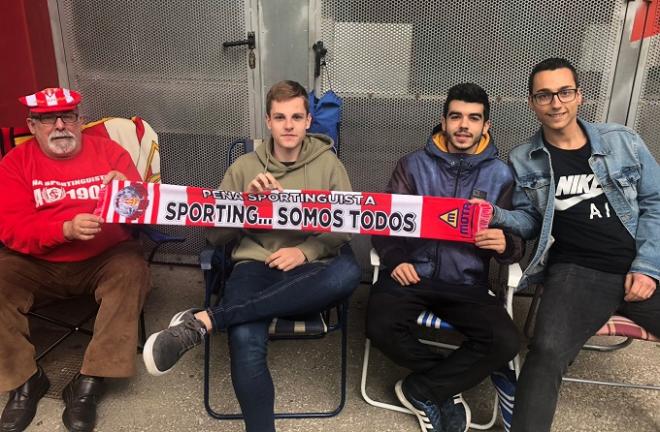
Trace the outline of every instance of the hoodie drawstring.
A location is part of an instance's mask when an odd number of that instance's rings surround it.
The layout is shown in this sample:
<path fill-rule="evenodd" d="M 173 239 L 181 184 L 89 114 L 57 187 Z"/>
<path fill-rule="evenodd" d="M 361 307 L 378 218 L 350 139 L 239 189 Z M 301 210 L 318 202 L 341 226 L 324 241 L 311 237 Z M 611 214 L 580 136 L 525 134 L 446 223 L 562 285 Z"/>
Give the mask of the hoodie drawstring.
<path fill-rule="evenodd" d="M 304 185 L 306 189 L 308 186 L 308 180 L 307 182 L 308 176 L 307 169 L 308 163 L 304 163 Z"/>
<path fill-rule="evenodd" d="M 266 151 L 266 161 L 264 169 L 264 174 L 268 173 L 269 158 L 270 152 L 268 151 Z"/>

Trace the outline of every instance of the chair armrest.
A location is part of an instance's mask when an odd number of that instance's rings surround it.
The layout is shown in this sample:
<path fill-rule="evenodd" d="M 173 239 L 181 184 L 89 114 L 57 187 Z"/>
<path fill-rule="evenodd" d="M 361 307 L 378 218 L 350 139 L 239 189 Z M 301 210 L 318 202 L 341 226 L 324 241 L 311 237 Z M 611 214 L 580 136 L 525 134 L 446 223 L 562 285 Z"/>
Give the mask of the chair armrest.
<path fill-rule="evenodd" d="M 228 278 L 231 272 L 231 259 L 229 255 L 233 248 L 234 242 L 230 241 L 228 243 L 220 245 L 212 245 L 208 244 L 200 253 L 199 258 L 200 266 L 204 276 L 206 297 L 205 300 L 205 305 L 209 307 L 212 294 L 221 297 L 224 290 L 224 284 Z"/>
<path fill-rule="evenodd" d="M 514 289 L 518 286 L 522 277 L 522 271 L 521 267 L 519 263 L 515 263 L 508 265 L 508 273 L 507 286 Z"/>
<path fill-rule="evenodd" d="M 140 227 L 140 232 L 147 236 L 151 241 L 157 244 L 165 243 L 174 242 L 180 243 L 186 241 L 186 237 L 168 235 L 148 226 L 149 225 L 145 225 Z"/>
<path fill-rule="evenodd" d="M 151 264 L 153 261 L 156 253 L 157 253 L 161 246 L 167 243 L 181 243 L 186 241 L 186 237 L 176 236 L 172 236 L 161 232 L 147 225 L 139 226 L 138 232 L 144 234 L 149 240 L 153 242 L 155 246 L 151 250 L 147 259 L 147 262 Z"/>
<path fill-rule="evenodd" d="M 370 253 L 370 261 L 373 268 L 373 271 L 372 284 L 376 283 L 379 277 L 380 263 L 380 258 L 377 252 L 374 248 L 371 248 Z"/>
<path fill-rule="evenodd" d="M 199 262 L 204 277 L 205 295 L 205 307 L 211 306 L 211 300 L 212 296 L 217 295 L 219 299 L 224 291 L 224 285 L 229 273 L 226 267 L 225 256 L 226 246 L 216 246 L 208 245 L 199 253 Z"/>
<path fill-rule="evenodd" d="M 377 252 L 374 248 L 371 248 L 370 253 L 370 259 L 371 265 L 375 267 L 379 267 L 380 265 L 380 258 Z"/>
<path fill-rule="evenodd" d="M 213 256 L 215 252 L 215 248 L 210 246 L 206 246 L 200 253 L 199 258 L 200 266 L 203 271 L 210 270 L 212 269 L 212 262 Z"/>
<path fill-rule="evenodd" d="M 514 263 L 507 266 L 508 273 L 506 290 L 504 299 L 505 307 L 512 319 L 513 317 L 513 296 L 522 276 L 522 270 L 519 263 Z"/>

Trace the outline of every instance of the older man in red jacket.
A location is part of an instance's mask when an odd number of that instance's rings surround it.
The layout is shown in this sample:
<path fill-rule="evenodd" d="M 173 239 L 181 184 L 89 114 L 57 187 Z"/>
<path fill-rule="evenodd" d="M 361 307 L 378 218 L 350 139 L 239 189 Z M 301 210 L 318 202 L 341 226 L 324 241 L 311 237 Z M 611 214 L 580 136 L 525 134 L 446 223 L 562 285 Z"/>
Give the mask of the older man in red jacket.
<path fill-rule="evenodd" d="M 33 419 L 38 402 L 50 386 L 48 378 L 34 360 L 35 350 L 29 339 L 28 321 L 25 315 L 35 303 L 45 298 L 63 298 L 93 293 L 100 307 L 94 326 L 94 334 L 85 354 L 80 373 L 64 390 L 63 397 L 66 406 L 62 420 L 69 431 L 92 431 L 96 421 L 96 405 L 102 393 L 103 377 L 127 377 L 133 375 L 139 313 L 149 288 L 149 274 L 139 243 L 132 238 L 128 230 L 120 225 L 105 225 L 103 220 L 93 213 L 101 186 L 114 179 L 141 180 L 130 156 L 118 143 L 107 139 L 81 134 L 82 124 L 78 111 L 81 98 L 76 91 L 58 88 L 50 88 L 18 99 L 30 109 L 27 124 L 34 138 L 11 151 L 0 162 L 0 240 L 5 247 L 0 250 L 0 391 L 9 391 L 10 395 L 0 420 L 0 431 L 23 431 Z"/>

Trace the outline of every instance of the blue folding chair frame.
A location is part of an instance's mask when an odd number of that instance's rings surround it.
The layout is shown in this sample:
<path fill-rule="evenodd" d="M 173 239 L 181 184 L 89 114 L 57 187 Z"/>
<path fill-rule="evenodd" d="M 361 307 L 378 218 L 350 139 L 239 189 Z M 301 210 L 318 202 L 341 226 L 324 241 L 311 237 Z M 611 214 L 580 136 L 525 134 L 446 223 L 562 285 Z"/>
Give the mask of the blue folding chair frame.
<path fill-rule="evenodd" d="M 323 334 L 295 336 L 287 335 L 283 336 L 273 335 L 269 336 L 271 340 L 298 339 L 318 339 L 323 337 L 327 334 L 338 330 L 341 332 L 340 383 L 340 397 L 336 408 L 326 411 L 290 412 L 275 413 L 275 419 L 329 418 L 337 415 L 344 408 L 346 400 L 347 366 L 348 298 L 341 303 L 328 310 L 322 312 L 324 319 L 327 324 L 327 331 Z M 205 308 L 210 307 L 217 303 L 221 297 L 224 286 L 231 269 L 227 261 L 230 247 L 224 247 L 215 249 L 205 249 L 200 256 L 200 263 L 204 274 L 205 288 Z M 205 339 L 204 364 L 204 404 L 207 412 L 211 417 L 221 420 L 234 420 L 243 419 L 243 415 L 239 413 L 223 413 L 216 410 L 211 404 L 210 377 L 211 337 Z M 331 323 L 332 315 L 335 315 L 335 320 Z M 332 309 L 336 310 L 334 314 L 330 313 Z M 217 300 L 212 299 L 217 295 Z"/>

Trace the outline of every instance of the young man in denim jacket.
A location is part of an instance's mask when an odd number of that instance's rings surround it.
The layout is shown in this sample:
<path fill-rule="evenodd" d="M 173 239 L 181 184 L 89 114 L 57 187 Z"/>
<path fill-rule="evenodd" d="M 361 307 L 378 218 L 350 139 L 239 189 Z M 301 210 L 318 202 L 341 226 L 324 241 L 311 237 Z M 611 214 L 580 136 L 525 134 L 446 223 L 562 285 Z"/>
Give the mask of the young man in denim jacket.
<path fill-rule="evenodd" d="M 522 284 L 541 280 L 534 275 L 543 275 L 544 290 L 536 320 L 535 333 L 519 380 L 512 431 L 544 432 L 550 430 L 555 410 L 562 376 L 585 342 L 616 312 L 628 317 L 654 334 L 660 334 L 660 296 L 656 290 L 660 276 L 660 168 L 639 135 L 621 125 L 588 123 L 577 118 L 577 112 L 583 98 L 574 66 L 565 59 L 551 58 L 537 64 L 529 77 L 529 104 L 541 123 L 541 128 L 530 140 L 510 152 L 510 161 L 515 173 L 516 185 L 513 200 L 514 212 L 495 207 L 491 226 L 509 229 L 525 238 L 539 237 L 538 247 L 523 277 Z"/>

